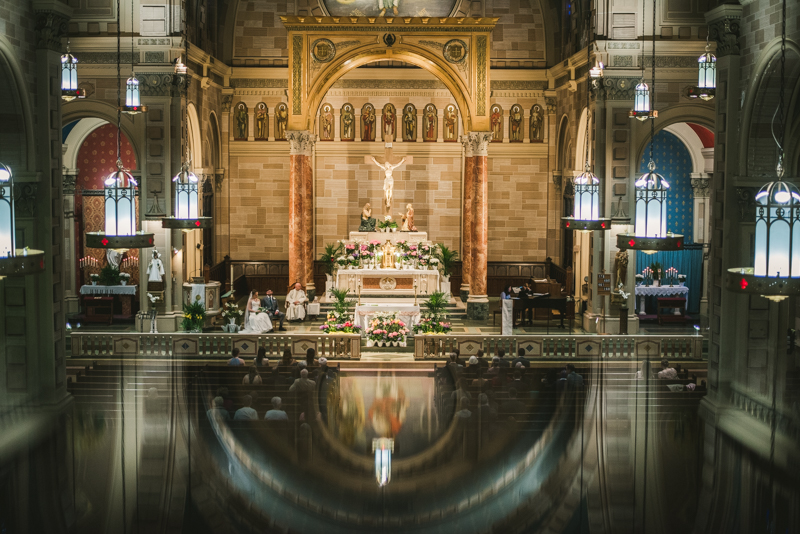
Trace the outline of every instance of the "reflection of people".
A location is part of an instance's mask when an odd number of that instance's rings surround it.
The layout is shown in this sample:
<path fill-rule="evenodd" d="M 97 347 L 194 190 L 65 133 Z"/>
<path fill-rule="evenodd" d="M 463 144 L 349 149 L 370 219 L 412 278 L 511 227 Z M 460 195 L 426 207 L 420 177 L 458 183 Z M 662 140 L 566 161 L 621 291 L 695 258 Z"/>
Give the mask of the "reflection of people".
<path fill-rule="evenodd" d="M 163 263 L 160 259 L 159 254 L 157 250 L 153 250 L 153 256 L 150 262 L 146 272 L 148 275 L 148 282 L 162 282 L 165 273 Z"/>
<path fill-rule="evenodd" d="M 399 0 L 378 0 L 378 5 L 381 9 L 379 16 L 384 16 L 387 10 L 387 9 L 391 8 L 395 16 L 398 16 L 399 12 L 398 10 Z"/>
<path fill-rule="evenodd" d="M 374 232 L 376 228 L 376 219 L 371 216 L 372 211 L 370 203 L 366 203 L 362 211 L 361 218 L 361 223 L 358 230 L 360 232 Z"/>
<path fill-rule="evenodd" d="M 289 321 L 302 321 L 305 317 L 305 312 L 304 303 L 308 301 L 306 294 L 303 290 L 301 285 L 298 281 L 286 297 L 286 316 Z"/>

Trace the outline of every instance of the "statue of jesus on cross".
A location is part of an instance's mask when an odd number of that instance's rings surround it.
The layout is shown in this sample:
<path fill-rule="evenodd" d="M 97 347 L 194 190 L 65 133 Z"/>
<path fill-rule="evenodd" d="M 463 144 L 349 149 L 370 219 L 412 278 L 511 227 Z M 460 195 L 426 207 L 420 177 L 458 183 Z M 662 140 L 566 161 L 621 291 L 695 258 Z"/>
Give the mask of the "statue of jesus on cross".
<path fill-rule="evenodd" d="M 384 139 L 385 140 L 384 163 L 378 161 L 372 156 L 365 157 L 365 162 L 374 164 L 383 170 L 385 175 L 383 188 L 384 192 L 384 199 L 383 203 L 384 211 L 384 216 L 391 218 L 391 212 L 394 180 L 392 171 L 405 163 L 411 164 L 414 158 L 410 156 L 403 157 L 399 162 L 394 160 L 392 146 L 392 138 L 391 134 L 387 133 Z"/>

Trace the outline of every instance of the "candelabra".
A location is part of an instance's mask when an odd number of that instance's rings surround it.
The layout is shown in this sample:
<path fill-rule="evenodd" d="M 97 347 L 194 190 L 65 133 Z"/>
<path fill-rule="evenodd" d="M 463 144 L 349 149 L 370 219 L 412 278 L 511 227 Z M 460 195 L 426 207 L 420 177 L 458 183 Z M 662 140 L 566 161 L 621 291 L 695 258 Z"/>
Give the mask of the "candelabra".
<path fill-rule="evenodd" d="M 665 282 L 668 282 L 671 287 L 677 283 L 678 271 L 675 267 L 669 267 L 665 272 Z"/>

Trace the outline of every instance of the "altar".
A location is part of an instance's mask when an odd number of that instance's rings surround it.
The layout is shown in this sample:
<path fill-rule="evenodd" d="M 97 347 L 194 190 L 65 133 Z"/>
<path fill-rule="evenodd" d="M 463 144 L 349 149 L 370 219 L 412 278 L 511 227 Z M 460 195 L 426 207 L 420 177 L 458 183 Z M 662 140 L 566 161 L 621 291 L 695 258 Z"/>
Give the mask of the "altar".
<path fill-rule="evenodd" d="M 653 286 L 637 285 L 635 288 L 635 295 L 638 301 L 638 315 L 646 315 L 645 306 L 645 298 L 648 296 L 662 297 L 675 296 L 684 298 L 688 298 L 689 288 L 684 286 Z"/>
<path fill-rule="evenodd" d="M 383 244 L 388 240 L 393 243 L 400 241 L 405 241 L 410 244 L 421 244 L 427 242 L 427 232 L 364 232 L 354 231 L 349 234 L 350 241 L 357 243 L 366 243 L 372 241 L 378 241 Z"/>
<path fill-rule="evenodd" d="M 376 314 L 381 313 L 396 313 L 397 319 L 402 320 L 410 331 L 413 325 L 418 323 L 421 315 L 420 310 L 420 306 L 416 305 L 391 303 L 381 304 L 374 303 L 357 305 L 355 309 L 354 320 L 357 325 L 361 326 L 364 332 L 367 330 L 369 323 Z"/>
<path fill-rule="evenodd" d="M 428 295 L 440 289 L 440 274 L 438 270 L 428 269 L 338 269 L 336 276 L 336 288 L 341 289 L 347 288 L 350 293 L 355 295 L 359 294 L 359 285 L 361 295 L 367 296 L 379 294 L 390 294 L 398 296 L 413 296 L 416 290 L 416 295 Z"/>

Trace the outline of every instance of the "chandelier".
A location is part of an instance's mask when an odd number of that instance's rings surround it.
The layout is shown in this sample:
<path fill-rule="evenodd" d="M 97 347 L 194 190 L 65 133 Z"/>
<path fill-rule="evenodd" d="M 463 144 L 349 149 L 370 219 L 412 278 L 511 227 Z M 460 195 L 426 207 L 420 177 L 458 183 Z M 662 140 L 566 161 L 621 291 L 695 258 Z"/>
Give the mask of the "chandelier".
<path fill-rule="evenodd" d="M 4 164 L 0 162 L 0 280 L 7 276 L 35 274 L 44 271 L 44 252 L 40 250 L 34 250 L 27 248 L 17 249 L 15 218 L 15 207 L 13 174 L 10 168 Z"/>
<path fill-rule="evenodd" d="M 658 251 L 677 250 L 682 249 L 684 236 L 667 232 L 667 203 L 669 184 L 662 175 L 655 172 L 656 166 L 653 158 L 654 140 L 654 120 L 650 121 L 650 154 L 647 172 L 640 176 L 635 183 L 635 221 L 634 234 L 622 233 L 617 235 L 617 248 L 625 250 L 641 250 L 646 253 L 651 254 Z M 656 73 L 655 50 L 655 31 L 653 31 L 652 84 L 655 88 Z M 655 15 L 657 3 L 653 0 L 653 29 L 656 27 Z M 650 112 L 648 107 L 649 116 L 643 118 L 653 119 L 658 116 L 656 111 Z M 637 92 L 637 106 L 639 96 Z M 640 119 L 644 115 L 635 117 Z M 642 81 L 641 85 L 647 85 Z M 648 91 L 648 97 L 652 96 Z M 635 110 L 629 113 L 634 114 Z"/>
<path fill-rule="evenodd" d="M 68 102 L 75 100 L 77 98 L 85 98 L 85 91 L 78 88 L 77 66 L 78 60 L 70 53 L 69 40 L 68 41 L 66 54 L 61 56 L 61 92 L 63 101 Z"/>
<path fill-rule="evenodd" d="M 634 109 L 629 112 L 629 117 L 634 118 L 642 122 L 654 119 L 658 116 L 658 112 L 652 109 L 654 102 L 652 98 L 651 89 L 645 81 L 644 77 L 645 75 L 644 50 L 645 46 L 644 25 L 644 0 L 643 0 L 642 13 L 642 52 L 641 59 L 642 75 L 640 83 L 635 86 L 634 91 Z M 654 21 L 652 41 L 652 59 L 653 81 L 653 91 L 655 87 L 655 23 Z"/>
<path fill-rule="evenodd" d="M 135 58 L 134 53 L 134 49 L 133 26 L 131 29 L 131 75 L 126 82 L 126 88 L 125 105 L 120 108 L 123 113 L 130 115 L 134 115 L 146 112 L 148 107 L 141 105 L 140 88 L 140 84 L 135 74 L 134 69 Z M 131 2 L 131 21 L 134 21 L 134 2 Z M 119 25 L 118 28 L 118 62 L 119 60 L 120 40 Z M 119 0 L 118 1 L 118 14 L 119 12 Z"/>
<path fill-rule="evenodd" d="M 778 159 L 776 167 L 777 180 L 764 185 L 755 196 L 756 210 L 754 267 L 741 267 L 729 269 L 726 278 L 726 288 L 738 292 L 759 294 L 768 299 L 778 302 L 792 295 L 800 294 L 800 190 L 792 183 L 784 181 L 785 112 L 784 107 L 786 39 L 786 4 L 783 0 L 783 20 L 781 49 L 779 102 L 773 121 L 773 136 L 778 147 Z M 779 137 L 774 134 L 774 118 L 780 114 Z"/>
<path fill-rule="evenodd" d="M 689 88 L 688 96 L 692 98 L 699 98 L 706 101 L 713 99 L 715 95 L 716 81 L 716 58 L 710 51 L 710 46 L 707 39 L 705 51 L 698 59 L 698 86 Z"/>

